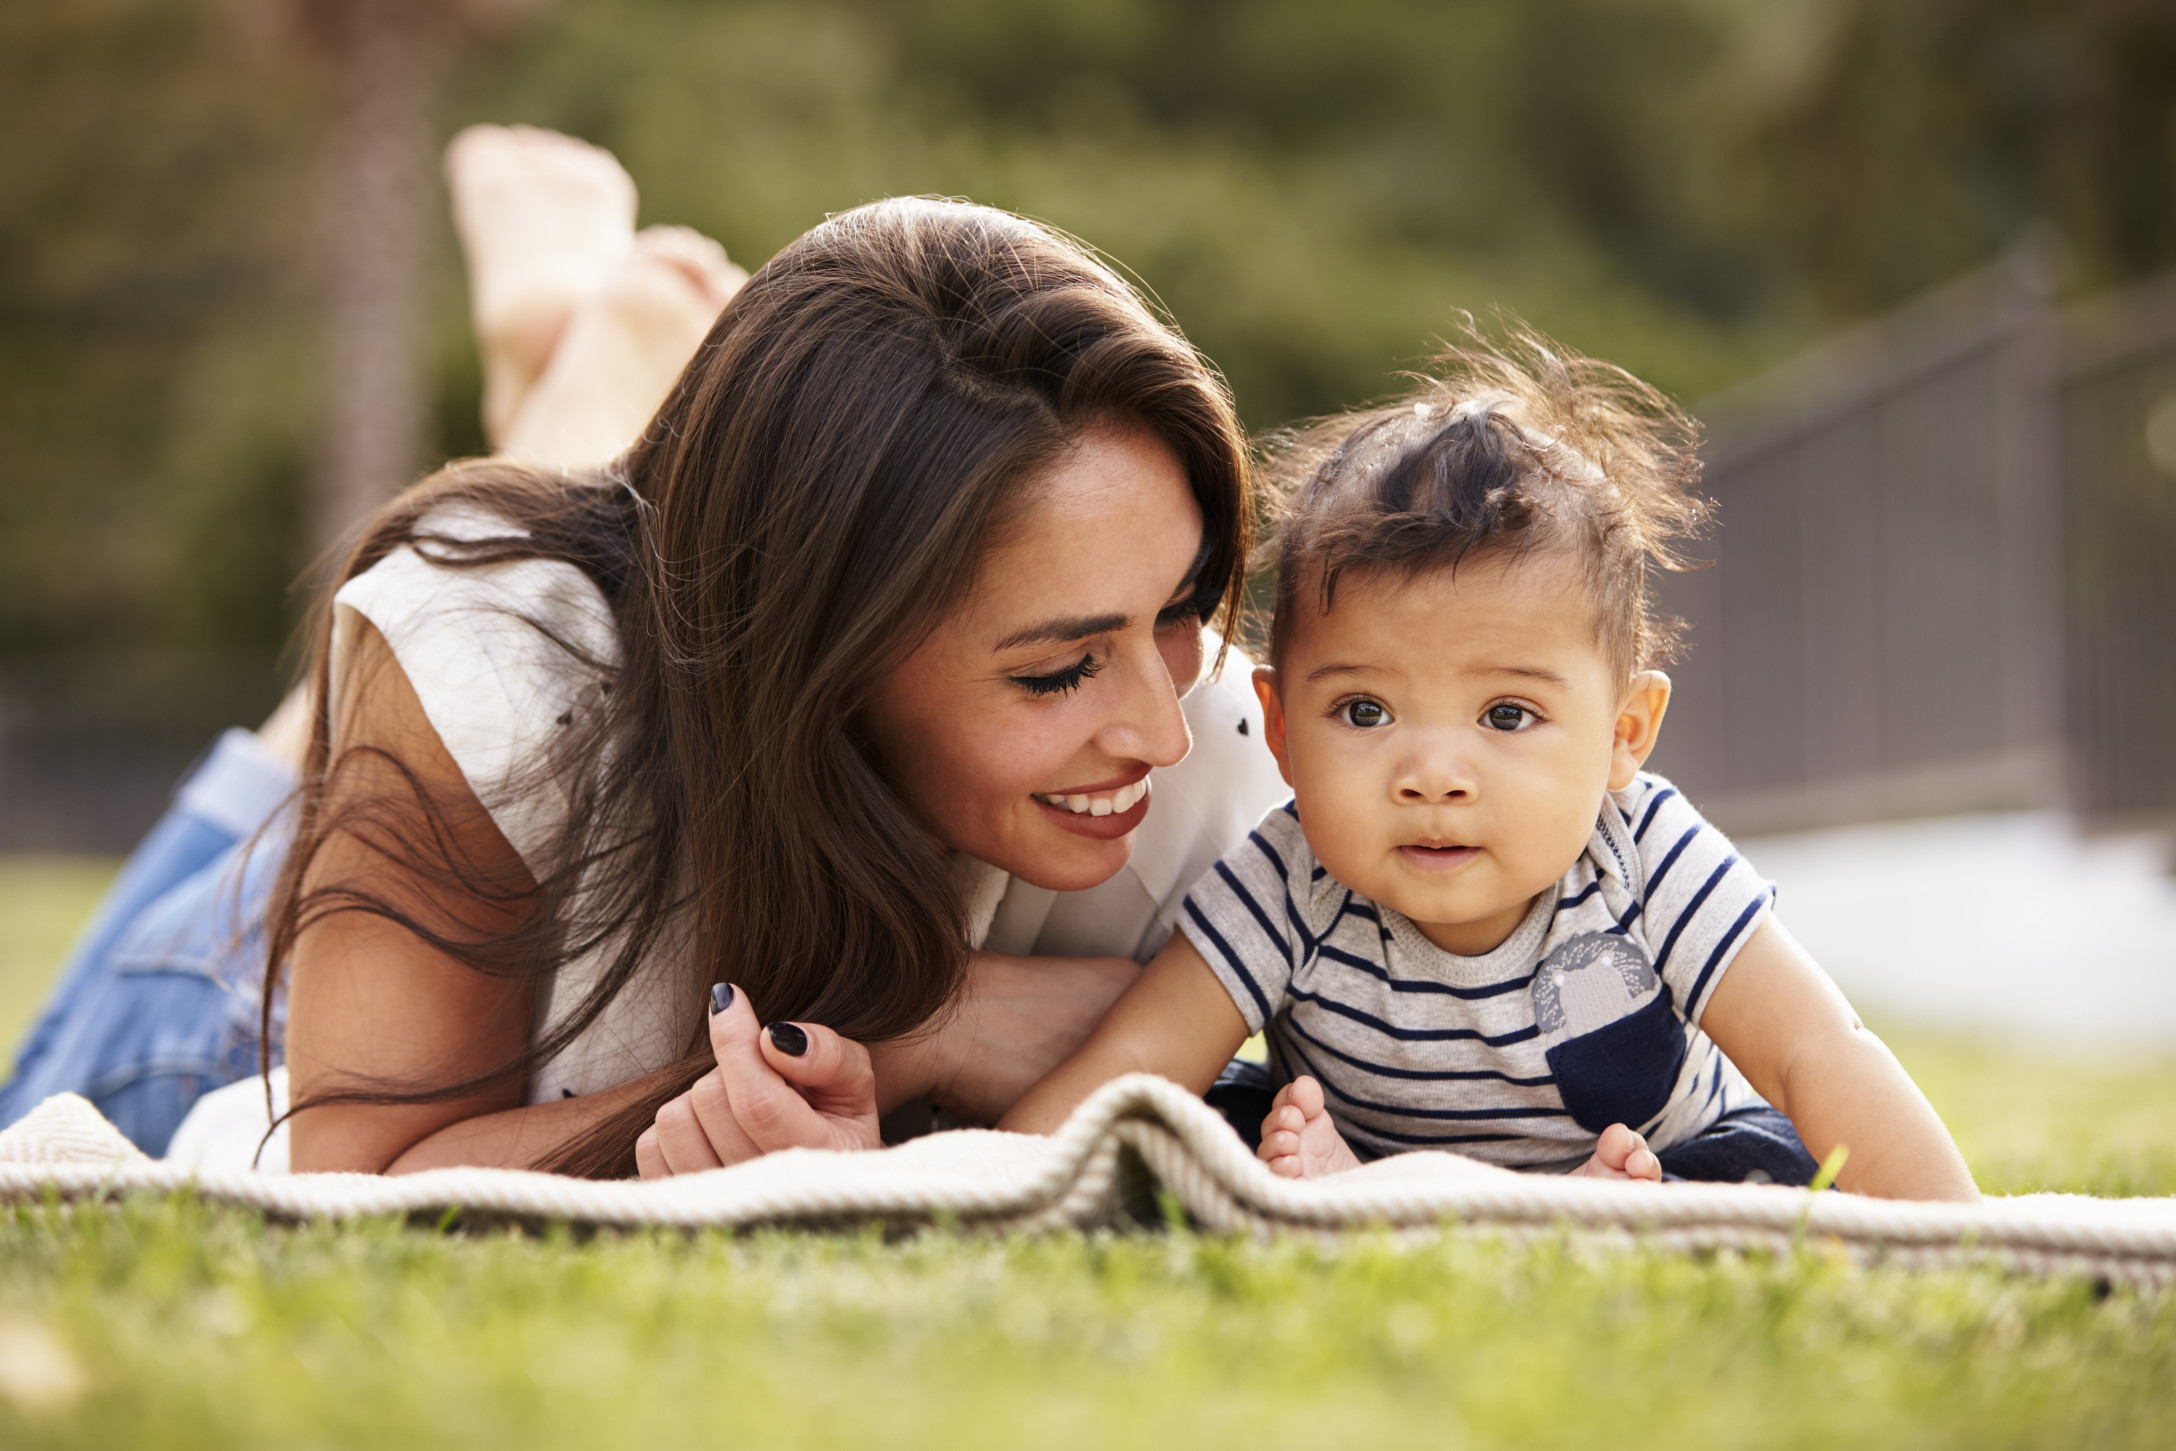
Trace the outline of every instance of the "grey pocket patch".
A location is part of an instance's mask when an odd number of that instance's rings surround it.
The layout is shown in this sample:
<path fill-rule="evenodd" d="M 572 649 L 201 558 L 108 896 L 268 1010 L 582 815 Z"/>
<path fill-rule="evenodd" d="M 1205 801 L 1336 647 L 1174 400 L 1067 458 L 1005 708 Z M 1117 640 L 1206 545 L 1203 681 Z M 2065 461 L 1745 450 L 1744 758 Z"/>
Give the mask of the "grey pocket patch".
<path fill-rule="evenodd" d="M 1557 947 L 1544 960 L 1536 974 L 1532 991 L 1539 1031 L 1549 1040 L 1581 1036 L 1631 1015 L 1655 990 L 1660 981 L 1643 948 L 1624 937 L 1603 932 L 1578 935 Z"/>

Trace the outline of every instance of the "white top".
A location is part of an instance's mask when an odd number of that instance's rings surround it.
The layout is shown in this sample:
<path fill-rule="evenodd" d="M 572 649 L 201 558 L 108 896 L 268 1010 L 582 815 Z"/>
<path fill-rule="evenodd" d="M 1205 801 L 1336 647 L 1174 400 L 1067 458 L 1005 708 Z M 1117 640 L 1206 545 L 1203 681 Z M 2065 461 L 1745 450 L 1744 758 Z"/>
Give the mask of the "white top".
<path fill-rule="evenodd" d="M 1226 987 L 1251 1030 L 1267 1032 L 1274 1078 L 1315 1075 L 1338 1127 L 1362 1156 L 1444 1148 L 1513 1168 L 1572 1168 L 1592 1154 L 1599 1132 L 1620 1121 L 1642 1132 L 1658 1152 L 1699 1134 L 1724 1114 L 1762 1102 L 1698 1024 L 1737 952 L 1768 917 L 1775 891 L 1665 779 L 1643 772 L 1627 789 L 1606 793 L 1586 849 L 1504 943 L 1483 956 L 1457 956 L 1436 946 L 1406 917 L 1343 886 L 1317 862 L 1291 804 L 1275 810 L 1187 898 L 1185 931 Z"/>
<path fill-rule="evenodd" d="M 331 674 L 336 690 L 361 621 L 383 636 L 451 758 L 514 849 L 540 878 L 552 868 L 547 856 L 566 818 L 569 794 L 532 774 L 554 739 L 594 705 L 620 651 L 607 601 L 592 581 L 571 563 L 533 559 L 462 568 L 444 568 L 404 545 L 343 586 L 334 598 Z M 1037 888 L 971 858 L 957 862 L 978 948 L 1014 954 L 1125 956 L 1146 962 L 1169 936 L 1188 887 L 1288 793 L 1262 740 L 1262 717 L 1249 682 L 1252 663 L 1234 648 L 1218 676 L 1198 682 L 1181 702 L 1195 743 L 1181 764 L 1155 772 L 1152 804 L 1125 869 L 1097 887 L 1066 894 Z M 677 1060 L 706 1004 L 682 1001 L 684 977 L 670 970 L 666 944 L 567 1050 L 535 1072 L 526 1099 L 536 1104 L 621 1084 Z M 583 997 L 608 962 L 608 949 L 562 966 L 538 1015 L 540 1028 Z M 449 505 L 421 521 L 425 531 L 457 539 L 505 537 L 509 526 L 481 511 Z M 255 1078 L 200 1100 L 254 1093 L 256 1134 L 263 1133 L 263 1084 Z M 600 663 L 586 666 L 546 632 Z M 198 1136 L 177 1133 L 176 1148 Z"/>

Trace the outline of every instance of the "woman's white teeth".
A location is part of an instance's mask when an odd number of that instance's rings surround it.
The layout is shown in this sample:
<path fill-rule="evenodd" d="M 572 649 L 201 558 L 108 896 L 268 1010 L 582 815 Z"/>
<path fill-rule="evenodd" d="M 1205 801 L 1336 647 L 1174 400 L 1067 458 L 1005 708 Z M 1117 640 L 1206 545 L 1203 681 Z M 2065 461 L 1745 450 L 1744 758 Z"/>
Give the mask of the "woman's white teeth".
<path fill-rule="evenodd" d="M 1053 806 L 1061 807 L 1075 814 L 1087 814 L 1098 817 L 1126 812 L 1150 792 L 1146 778 L 1108 793 L 1093 795 L 1078 793 L 1059 795 L 1038 793 L 1037 799 Z"/>

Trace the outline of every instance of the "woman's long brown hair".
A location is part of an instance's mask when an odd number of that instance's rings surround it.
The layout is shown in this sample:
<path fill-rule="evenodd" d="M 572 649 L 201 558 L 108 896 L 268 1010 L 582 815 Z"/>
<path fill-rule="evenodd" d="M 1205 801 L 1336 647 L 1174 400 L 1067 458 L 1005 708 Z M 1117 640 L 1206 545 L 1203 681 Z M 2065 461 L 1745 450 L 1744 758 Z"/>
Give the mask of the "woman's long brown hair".
<path fill-rule="evenodd" d="M 738 982 L 766 1017 L 820 1022 L 865 1042 L 905 1037 L 935 1020 L 958 993 L 967 960 L 964 917 L 942 844 L 901 804 L 860 725 L 885 677 L 965 594 L 995 526 L 1081 430 L 1106 419 L 1145 427 L 1179 457 L 1204 517 L 1203 608 L 1233 633 L 1251 522 L 1244 441 L 1220 378 L 1132 289 L 1071 241 L 1006 213 L 958 202 L 903 198 L 857 208 L 814 229 L 757 272 L 725 311 L 638 444 L 613 466 L 576 478 L 492 460 L 455 465 L 419 484 L 377 517 L 339 575 L 347 580 L 404 546 L 452 569 L 533 557 L 571 562 L 599 586 L 615 615 L 620 659 L 573 661 L 603 682 L 523 777 L 527 788 L 564 791 L 568 816 L 534 888 L 493 877 L 455 850 L 445 814 L 402 763 L 365 751 L 330 751 L 329 617 L 318 626 L 317 713 L 297 831 L 270 914 L 271 982 L 304 931 L 338 913 L 367 912 L 396 922 L 471 970 L 545 983 L 561 965 L 600 950 L 611 964 L 581 1004 L 555 1012 L 521 1056 L 455 1083 L 377 1083 L 299 1103 L 436 1101 L 534 1071 L 577 1039 L 655 951 L 685 959 L 671 980 L 696 1003 L 716 981 Z M 703 1037 L 658 1089 L 552 1153 L 541 1166 L 595 1177 L 632 1174 L 634 1141 L 663 1105 L 713 1066 Z M 335 833 L 363 846 L 408 885 L 390 894 L 369 881 L 311 881 L 311 864 Z M 482 542 L 432 528 L 432 510 L 467 504 L 511 526 Z"/>

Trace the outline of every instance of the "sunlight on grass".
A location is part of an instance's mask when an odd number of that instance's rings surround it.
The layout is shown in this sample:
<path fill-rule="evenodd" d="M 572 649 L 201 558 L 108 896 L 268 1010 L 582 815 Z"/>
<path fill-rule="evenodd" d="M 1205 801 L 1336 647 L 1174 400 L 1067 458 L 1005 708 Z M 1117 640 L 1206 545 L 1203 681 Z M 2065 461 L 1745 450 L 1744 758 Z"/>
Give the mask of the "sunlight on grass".
<path fill-rule="evenodd" d="M 81 1385 L 33 1410 L 0 1407 L 0 1442 L 13 1447 L 646 1447 L 675 1444 L 835 1447 L 1382 1446 L 2162 1445 L 2176 1415 L 2176 1299 L 1974 1271 L 1927 1274 L 1862 1269 L 1831 1255 L 1707 1259 L 1446 1234 L 1412 1245 L 1364 1236 L 1337 1246 L 1134 1235 L 999 1241 L 932 1235 L 892 1245 L 872 1236 L 441 1237 L 387 1223 L 269 1231 L 251 1215 L 142 1199 L 95 1215 L 31 1207 L 0 1216 L 0 1303 Z"/>
<path fill-rule="evenodd" d="M 875 1236 L 443 1235 L 391 1222 L 286 1228 L 191 1201 L 142 1198 L 113 1209 L 0 1208 L 0 1446 L 37 1448 L 644 1447 L 687 1443 L 809 1447 L 1404 1446 L 1673 1448 L 1689 1444 L 2153 1447 L 2176 1441 L 2176 1295 L 2099 1290 L 2085 1282 L 1860 1268 L 1830 1253 L 1744 1258 L 1509 1242 L 1485 1233 L 1262 1244 L 1149 1233 L 994 1241 L 934 1234 L 890 1244 Z M 1884 1035 L 1939 1108 L 1989 1192 L 2176 1193 L 2176 1056 L 2081 1061 L 1891 1028 Z M 0 858 L 0 1026 L 18 1032 L 113 869 L 108 862 Z"/>
<path fill-rule="evenodd" d="M 1986 1193 L 2056 1191 L 2116 1195 L 2176 1195 L 2176 1055 L 2107 1051 L 2090 1060 L 2058 1053 L 2027 1053 L 2003 1044 L 1942 1037 L 1931 1033 L 1891 1031 L 1882 1035 L 1943 1117 Z"/>

